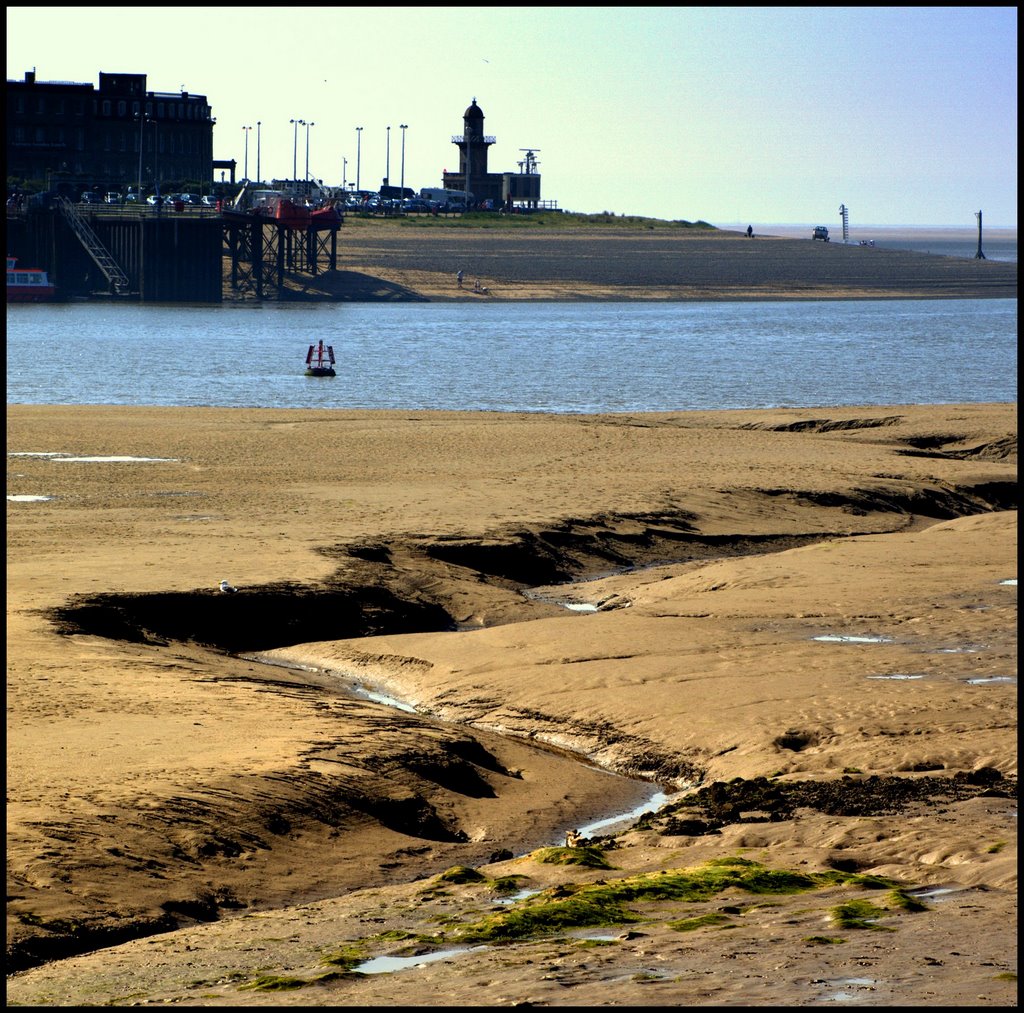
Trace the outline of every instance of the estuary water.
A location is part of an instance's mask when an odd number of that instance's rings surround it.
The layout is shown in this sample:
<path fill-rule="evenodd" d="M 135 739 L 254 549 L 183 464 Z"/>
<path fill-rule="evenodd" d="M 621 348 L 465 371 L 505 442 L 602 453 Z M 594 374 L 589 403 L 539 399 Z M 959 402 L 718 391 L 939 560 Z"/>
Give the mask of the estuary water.
<path fill-rule="evenodd" d="M 220 306 L 66 304 L 7 306 L 7 399 L 9 404 L 62 404 L 448 410 L 574 413 L 669 411 L 750 408 L 1016 401 L 1017 300 L 882 300 L 872 301 L 636 303 L 227 304 Z M 334 347 L 337 377 L 313 378 L 304 376 L 306 349 L 319 340 Z"/>

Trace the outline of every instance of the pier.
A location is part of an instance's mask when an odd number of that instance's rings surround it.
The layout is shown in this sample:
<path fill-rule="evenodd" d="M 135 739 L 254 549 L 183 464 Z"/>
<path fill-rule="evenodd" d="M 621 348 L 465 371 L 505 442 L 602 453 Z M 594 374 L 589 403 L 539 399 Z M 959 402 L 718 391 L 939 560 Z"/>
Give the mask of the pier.
<path fill-rule="evenodd" d="M 283 297 L 285 276 L 289 273 L 316 275 L 321 264 L 336 269 L 338 221 L 329 227 L 299 229 L 267 217 L 192 205 L 81 205 L 56 196 L 44 205 L 24 204 L 7 210 L 7 252 L 22 264 L 46 270 L 57 287 L 58 299 L 101 299 L 152 302 L 220 303 L 226 291 L 238 297 L 273 300 Z"/>

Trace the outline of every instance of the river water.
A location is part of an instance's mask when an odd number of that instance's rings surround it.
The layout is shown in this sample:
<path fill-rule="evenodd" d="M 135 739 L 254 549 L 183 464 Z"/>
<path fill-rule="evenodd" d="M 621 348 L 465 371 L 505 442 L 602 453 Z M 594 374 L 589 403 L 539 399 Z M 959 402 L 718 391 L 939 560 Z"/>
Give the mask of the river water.
<path fill-rule="evenodd" d="M 73 304 L 7 306 L 7 399 L 9 404 L 59 404 L 453 410 L 578 413 L 1016 401 L 1017 300 L 869 300 L 793 302 L 305 304 L 275 303 L 198 306 Z M 307 346 L 320 340 L 332 346 L 338 361 L 334 379 L 304 376 Z"/>

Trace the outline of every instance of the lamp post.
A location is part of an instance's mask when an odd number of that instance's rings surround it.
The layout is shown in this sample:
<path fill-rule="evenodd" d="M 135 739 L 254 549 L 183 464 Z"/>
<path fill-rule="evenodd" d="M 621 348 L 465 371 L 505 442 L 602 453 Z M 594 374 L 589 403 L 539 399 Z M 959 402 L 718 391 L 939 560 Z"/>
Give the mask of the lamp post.
<path fill-rule="evenodd" d="M 261 139 L 261 121 L 258 121 L 256 126 L 257 128 L 257 182 L 261 181 L 260 159 Z"/>
<path fill-rule="evenodd" d="M 361 133 L 364 128 L 360 126 L 356 127 L 357 137 L 357 167 L 356 190 L 360 190 L 360 163 L 361 141 Z"/>
<path fill-rule="evenodd" d="M 244 154 L 244 181 L 248 183 L 248 143 L 249 133 L 252 129 L 251 125 L 242 127 L 244 134 L 245 141 Z"/>
<path fill-rule="evenodd" d="M 154 180 L 156 204 L 156 211 L 159 216 L 161 209 L 161 201 L 159 171 L 159 121 L 154 117 L 150 120 L 155 128 L 154 143 Z"/>
<path fill-rule="evenodd" d="M 140 126 L 139 151 L 138 178 L 138 184 L 136 200 L 140 204 L 142 200 L 141 193 L 143 157 L 144 125 L 147 119 L 140 107 L 140 111 L 138 115 Z"/>
<path fill-rule="evenodd" d="M 390 133 L 391 127 L 389 124 L 386 129 L 386 168 L 384 181 L 385 185 L 390 185 L 390 174 L 389 170 L 390 160 Z"/>
<path fill-rule="evenodd" d="M 297 131 L 299 125 L 305 122 L 299 119 L 292 119 L 289 121 L 293 126 L 293 187 L 297 179 Z"/>
<path fill-rule="evenodd" d="M 986 259 L 982 249 L 982 211 L 975 212 L 978 224 L 978 240 L 977 251 L 975 255 L 975 259 Z"/>
<path fill-rule="evenodd" d="M 405 153 L 405 132 L 408 128 L 408 124 L 400 124 L 400 130 L 402 131 L 401 146 L 401 198 L 405 200 L 404 187 L 404 175 Z"/>
<path fill-rule="evenodd" d="M 347 158 L 343 155 L 343 190 L 347 188 Z"/>
<path fill-rule="evenodd" d="M 316 124 L 313 122 L 305 123 L 306 131 L 306 151 L 305 174 L 305 179 L 308 188 L 309 174 L 309 152 L 310 128 Z"/>

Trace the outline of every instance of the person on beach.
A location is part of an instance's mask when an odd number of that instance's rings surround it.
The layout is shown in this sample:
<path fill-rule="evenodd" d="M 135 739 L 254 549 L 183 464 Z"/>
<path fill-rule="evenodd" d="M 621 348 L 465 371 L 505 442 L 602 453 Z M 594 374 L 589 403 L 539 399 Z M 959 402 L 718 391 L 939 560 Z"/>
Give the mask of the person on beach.
<path fill-rule="evenodd" d="M 748 227 L 746 231 L 748 238 L 753 238 L 753 230 L 752 225 L 748 225 Z"/>
<path fill-rule="evenodd" d="M 463 271 L 460 269 L 457 273 L 457 286 L 460 290 L 463 286 Z"/>

